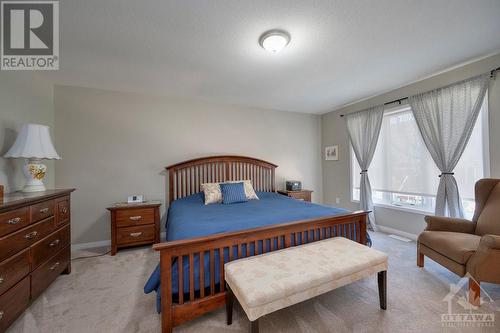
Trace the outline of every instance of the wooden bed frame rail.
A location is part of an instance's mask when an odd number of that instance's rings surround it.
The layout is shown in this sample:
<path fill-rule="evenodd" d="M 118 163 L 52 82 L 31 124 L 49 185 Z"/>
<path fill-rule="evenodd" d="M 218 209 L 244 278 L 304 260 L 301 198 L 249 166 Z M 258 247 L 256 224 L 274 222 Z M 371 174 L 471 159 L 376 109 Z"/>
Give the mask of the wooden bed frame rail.
<path fill-rule="evenodd" d="M 224 283 L 216 283 L 215 270 L 219 271 L 220 280 L 224 281 L 224 263 L 238 259 L 333 237 L 342 236 L 356 241 L 362 244 L 366 244 L 366 228 L 367 212 L 359 211 L 352 213 L 346 214 L 251 229 L 235 232 L 212 235 L 193 239 L 167 242 L 153 245 L 153 250 L 160 251 L 161 281 L 162 332 L 170 333 L 174 327 L 194 318 L 223 306 L 225 302 L 225 292 Z M 172 284 L 172 267 L 176 260 L 179 267 L 183 267 L 184 262 L 189 262 L 189 293 L 173 293 Z M 199 286 L 204 286 L 195 291 L 195 256 L 199 257 Z M 178 290 L 184 290 L 184 269 L 180 269 L 178 275 L 179 279 Z M 205 271 L 204 261 L 207 254 L 209 259 L 209 270 Z M 210 283 L 205 285 L 205 276 L 209 276 Z M 217 254 L 229 253 L 228 258 Z"/>

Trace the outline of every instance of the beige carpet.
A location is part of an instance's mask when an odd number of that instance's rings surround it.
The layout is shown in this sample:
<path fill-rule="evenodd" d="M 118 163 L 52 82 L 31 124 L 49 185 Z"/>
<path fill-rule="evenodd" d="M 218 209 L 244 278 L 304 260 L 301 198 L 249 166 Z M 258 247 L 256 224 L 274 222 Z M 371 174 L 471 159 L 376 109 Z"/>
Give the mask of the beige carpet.
<path fill-rule="evenodd" d="M 426 269 L 416 268 L 415 243 L 406 243 L 392 239 L 381 233 L 373 233 L 374 247 L 389 254 L 388 293 L 388 311 L 379 310 L 376 277 L 366 279 L 269 315 L 261 319 L 261 332 L 480 332 L 500 332 L 500 286 L 487 284 L 483 287 L 496 302 L 496 326 L 492 328 L 441 328 L 441 313 L 447 313 L 448 305 L 443 299 L 449 291 L 449 284 L 459 281 L 457 277 L 426 258 Z M 119 252 L 115 257 L 107 256 L 73 262 L 73 273 L 68 276 L 62 275 L 11 327 L 9 332 L 108 332 L 160 332 L 160 318 L 155 311 L 155 295 L 143 295 L 142 289 L 146 280 L 158 261 L 158 255 L 149 248 L 140 248 Z M 196 319 L 176 328 L 173 332 L 247 332 L 250 323 L 238 305 L 235 309 L 233 326 L 225 326 L 225 315 L 222 309 Z M 454 312 L 463 313 L 459 305 L 453 304 Z M 492 312 L 490 304 L 484 311 Z"/>

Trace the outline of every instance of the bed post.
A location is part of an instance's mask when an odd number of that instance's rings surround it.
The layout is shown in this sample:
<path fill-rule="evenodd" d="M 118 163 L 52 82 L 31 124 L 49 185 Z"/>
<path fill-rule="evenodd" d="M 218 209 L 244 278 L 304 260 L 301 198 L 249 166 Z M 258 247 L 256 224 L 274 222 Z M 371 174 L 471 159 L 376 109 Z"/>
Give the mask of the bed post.
<path fill-rule="evenodd" d="M 360 243 L 364 245 L 367 245 L 367 239 L 366 235 L 367 231 L 367 214 L 360 216 Z"/>
<path fill-rule="evenodd" d="M 172 294 L 171 273 L 171 269 L 172 263 L 171 256 L 165 253 L 167 251 L 160 251 L 160 255 L 161 293 L 161 311 L 162 333 L 171 333 L 173 329 L 172 302 Z"/>

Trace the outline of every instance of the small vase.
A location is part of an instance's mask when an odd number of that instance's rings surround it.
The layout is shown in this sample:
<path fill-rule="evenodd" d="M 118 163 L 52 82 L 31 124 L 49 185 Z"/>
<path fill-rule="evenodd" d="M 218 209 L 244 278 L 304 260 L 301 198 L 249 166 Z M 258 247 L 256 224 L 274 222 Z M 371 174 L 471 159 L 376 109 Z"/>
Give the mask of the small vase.
<path fill-rule="evenodd" d="M 24 165 L 23 170 L 24 174 L 27 179 L 26 185 L 21 192 L 34 192 L 45 191 L 46 189 L 43 182 L 46 173 L 47 167 L 42 163 L 41 159 L 29 159 L 29 161 Z"/>

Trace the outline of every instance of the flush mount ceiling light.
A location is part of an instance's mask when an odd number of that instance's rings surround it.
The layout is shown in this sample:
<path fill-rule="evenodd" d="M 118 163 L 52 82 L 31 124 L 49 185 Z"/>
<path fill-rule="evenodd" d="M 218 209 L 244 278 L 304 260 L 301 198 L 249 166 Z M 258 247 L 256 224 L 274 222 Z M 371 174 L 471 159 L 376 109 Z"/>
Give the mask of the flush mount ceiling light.
<path fill-rule="evenodd" d="M 290 36 L 287 32 L 279 30 L 270 30 L 272 31 L 265 32 L 260 38 L 259 42 L 262 47 L 266 50 L 272 53 L 277 53 L 283 49 L 290 41 Z"/>

